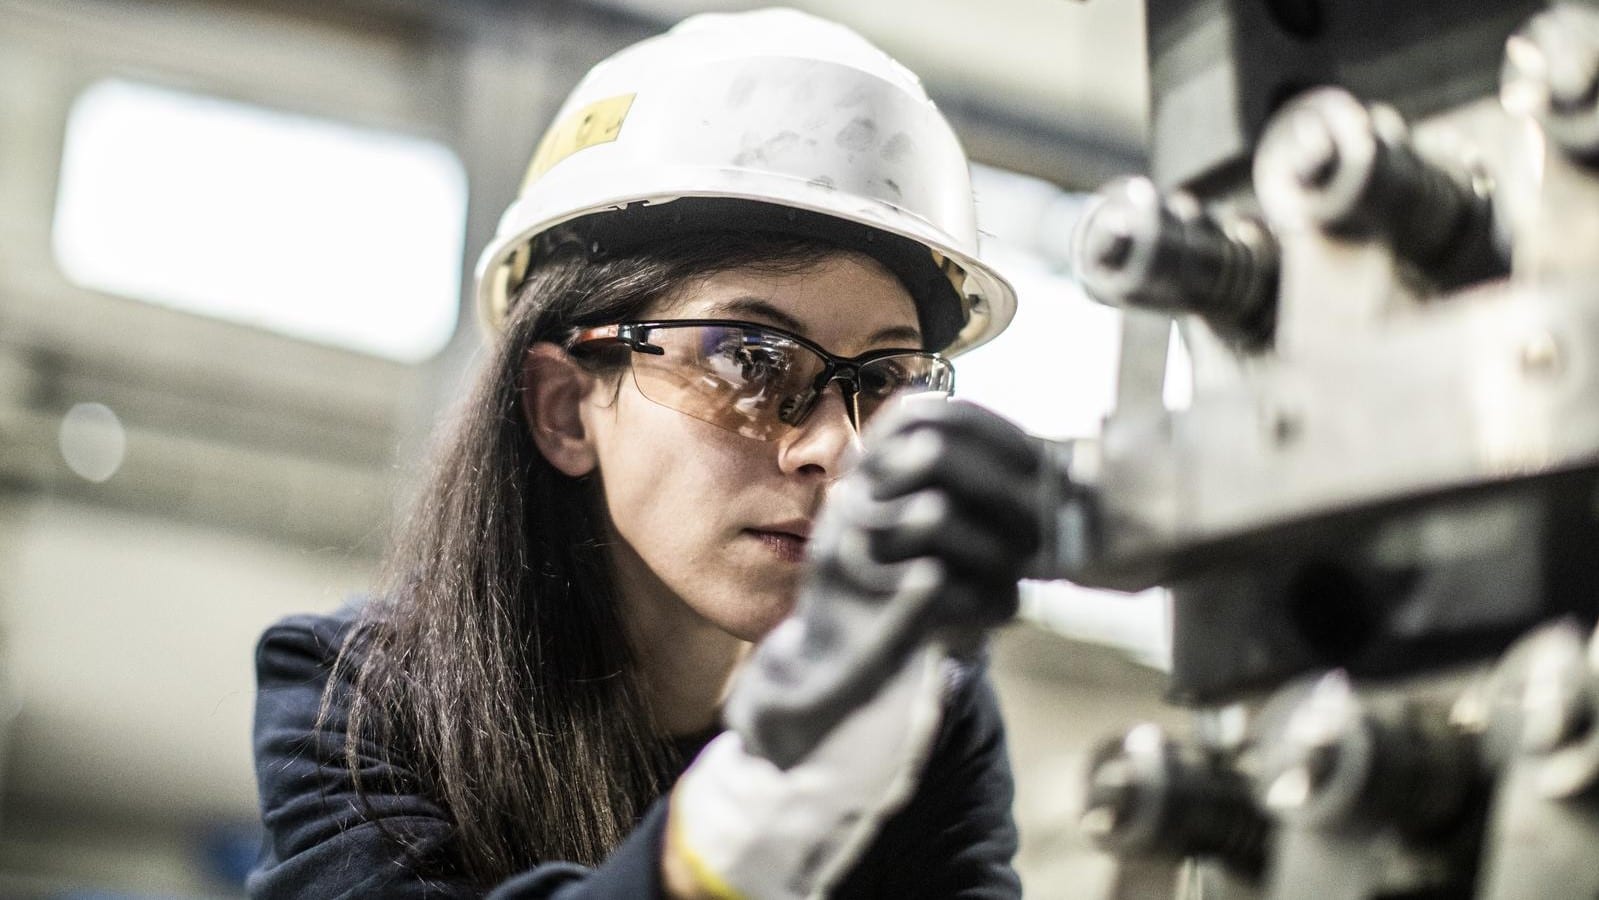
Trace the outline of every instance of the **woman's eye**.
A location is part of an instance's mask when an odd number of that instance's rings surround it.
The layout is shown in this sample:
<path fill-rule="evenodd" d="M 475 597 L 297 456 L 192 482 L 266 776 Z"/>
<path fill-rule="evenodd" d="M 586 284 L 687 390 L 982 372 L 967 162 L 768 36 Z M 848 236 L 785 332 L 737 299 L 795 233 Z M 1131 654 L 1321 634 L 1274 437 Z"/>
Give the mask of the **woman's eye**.
<path fill-rule="evenodd" d="M 906 386 L 910 380 L 909 376 L 900 366 L 892 364 L 881 364 L 859 371 L 859 383 L 861 392 L 871 395 L 885 396 Z"/>

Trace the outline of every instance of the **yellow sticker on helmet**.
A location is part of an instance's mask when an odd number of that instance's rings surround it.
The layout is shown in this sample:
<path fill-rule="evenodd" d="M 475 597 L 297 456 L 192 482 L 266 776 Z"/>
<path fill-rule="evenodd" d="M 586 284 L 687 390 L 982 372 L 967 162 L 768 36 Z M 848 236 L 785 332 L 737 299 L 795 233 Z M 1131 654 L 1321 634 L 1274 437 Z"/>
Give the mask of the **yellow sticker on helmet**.
<path fill-rule="evenodd" d="M 550 128 L 541 141 L 530 164 L 522 185 L 523 192 L 554 165 L 577 151 L 599 144 L 615 141 L 636 94 L 630 93 L 597 100 L 574 112 Z"/>

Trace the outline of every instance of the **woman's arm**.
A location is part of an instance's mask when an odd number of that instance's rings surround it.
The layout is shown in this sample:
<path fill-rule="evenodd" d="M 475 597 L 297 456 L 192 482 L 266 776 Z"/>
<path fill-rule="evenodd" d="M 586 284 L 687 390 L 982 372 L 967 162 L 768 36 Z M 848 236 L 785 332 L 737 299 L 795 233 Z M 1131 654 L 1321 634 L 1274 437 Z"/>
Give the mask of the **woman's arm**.
<path fill-rule="evenodd" d="M 402 835 L 422 860 L 438 854 L 451 831 L 447 815 L 420 792 L 415 774 L 388 762 L 370 748 L 361 748 L 362 778 L 375 790 L 369 811 L 358 800 L 344 757 L 346 715 L 343 706 L 336 703 L 319 732 L 316 719 L 332 665 L 352 620 L 348 612 L 331 616 L 293 616 L 267 629 L 257 647 L 258 692 L 255 714 L 254 748 L 265 835 L 260 857 L 246 884 L 250 896 L 259 900 L 317 897 L 467 898 L 479 895 L 463 886 L 424 880 L 414 874 L 415 864 L 391 835 Z"/>
<path fill-rule="evenodd" d="M 360 768 L 370 810 L 357 797 L 344 757 L 346 718 L 344 704 L 335 702 L 319 732 L 316 719 L 332 665 L 351 624 L 350 608 L 331 616 L 295 615 L 267 629 L 257 647 L 258 688 L 254 742 L 265 835 L 260 857 L 246 884 L 252 900 L 393 898 L 397 900 L 476 900 L 540 900 L 573 896 L 635 900 L 660 896 L 658 864 L 665 804 L 658 804 L 604 866 L 594 870 L 563 861 L 543 864 L 486 892 L 451 870 L 446 853 L 453 829 L 447 812 L 427 797 L 418 774 L 374 747 L 359 747 Z"/>

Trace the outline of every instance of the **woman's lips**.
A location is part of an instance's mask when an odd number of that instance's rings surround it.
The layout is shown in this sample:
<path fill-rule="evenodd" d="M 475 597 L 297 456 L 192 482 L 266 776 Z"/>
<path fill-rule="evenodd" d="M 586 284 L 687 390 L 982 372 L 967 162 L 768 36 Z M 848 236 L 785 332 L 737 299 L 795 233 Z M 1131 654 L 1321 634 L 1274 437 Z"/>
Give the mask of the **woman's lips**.
<path fill-rule="evenodd" d="M 758 529 L 750 529 L 746 531 L 783 562 L 796 563 L 803 561 L 807 540 L 799 535 L 787 532 Z"/>

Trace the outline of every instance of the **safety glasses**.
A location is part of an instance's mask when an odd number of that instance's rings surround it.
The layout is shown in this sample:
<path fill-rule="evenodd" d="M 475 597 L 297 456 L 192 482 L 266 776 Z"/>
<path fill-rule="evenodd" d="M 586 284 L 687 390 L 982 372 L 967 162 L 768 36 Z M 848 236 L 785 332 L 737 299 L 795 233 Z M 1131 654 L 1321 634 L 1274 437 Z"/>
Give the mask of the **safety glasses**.
<path fill-rule="evenodd" d="M 650 401 L 743 436 L 770 441 L 805 421 L 830 383 L 838 381 L 852 425 L 858 430 L 891 396 L 903 393 L 952 393 L 955 375 L 950 361 L 935 353 L 905 349 L 878 350 L 850 358 L 835 356 L 810 340 L 770 326 L 738 321 L 692 319 L 621 323 L 578 330 L 565 344 L 570 353 L 611 345 L 624 345 L 632 350 L 632 370 L 639 391 Z"/>

